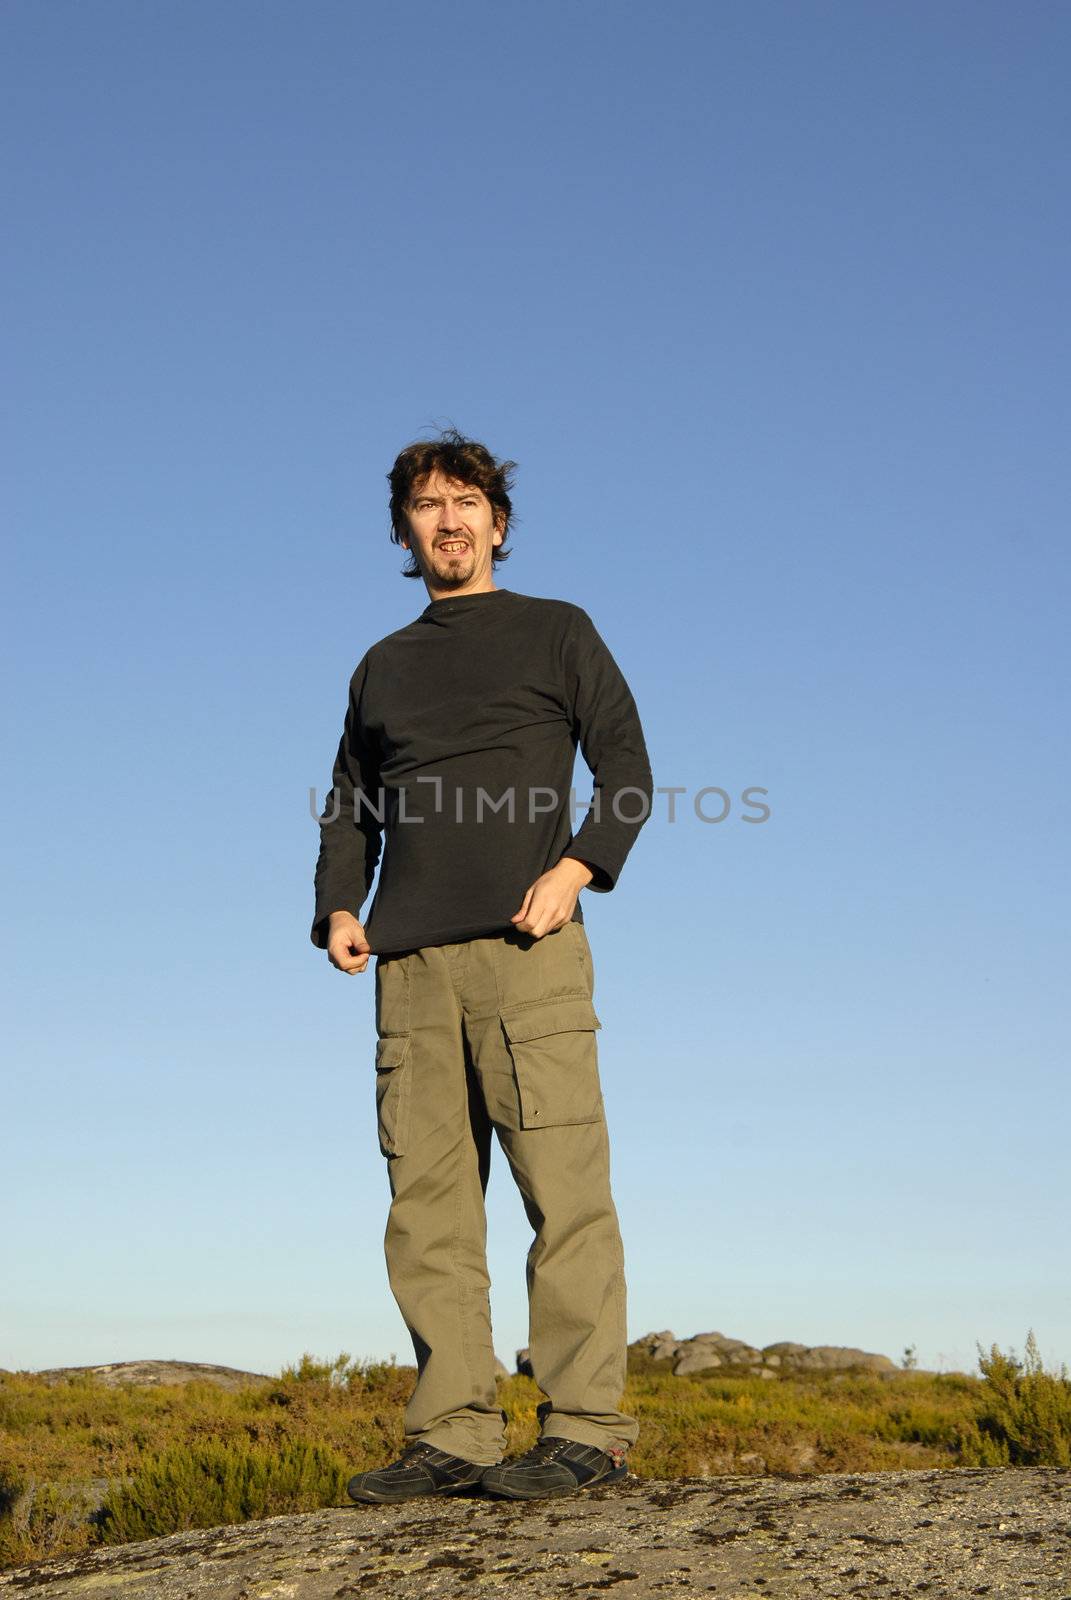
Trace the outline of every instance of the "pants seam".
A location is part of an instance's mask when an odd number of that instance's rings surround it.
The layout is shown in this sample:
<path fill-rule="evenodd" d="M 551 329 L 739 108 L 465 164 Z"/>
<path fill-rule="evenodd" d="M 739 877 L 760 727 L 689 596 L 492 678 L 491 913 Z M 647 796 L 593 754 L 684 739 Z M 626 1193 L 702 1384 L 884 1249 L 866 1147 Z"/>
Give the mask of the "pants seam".
<path fill-rule="evenodd" d="M 583 989 L 586 996 L 588 993 L 588 976 L 582 950 L 578 941 L 573 940 L 573 951 L 580 969 Z M 580 923 L 573 921 L 566 926 L 583 927 Z"/>
<path fill-rule="evenodd" d="M 457 1251 L 461 1234 L 462 1208 L 462 1188 L 464 1176 L 464 1154 L 467 1102 L 463 1094 L 461 1125 L 456 1146 L 456 1172 L 454 1188 L 454 1221 L 450 1255 L 452 1269 L 457 1290 L 457 1312 L 460 1346 L 467 1377 L 470 1396 L 475 1392 L 475 1376 L 468 1336 L 467 1314 L 468 1290 L 458 1271 Z M 448 957 L 446 963 L 448 976 L 461 1014 L 460 1026 L 463 1034 L 464 1024 L 464 1004 Z"/>

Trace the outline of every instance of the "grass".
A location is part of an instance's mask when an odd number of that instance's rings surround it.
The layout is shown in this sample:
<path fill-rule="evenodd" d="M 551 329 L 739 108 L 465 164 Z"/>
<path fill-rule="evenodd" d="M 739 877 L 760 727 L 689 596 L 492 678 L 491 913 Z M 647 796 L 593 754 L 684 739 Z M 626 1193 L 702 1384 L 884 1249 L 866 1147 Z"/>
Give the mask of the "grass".
<path fill-rule="evenodd" d="M 0 1376 L 0 1565 L 12 1566 L 193 1527 L 204 1527 L 348 1503 L 344 1486 L 351 1473 L 393 1458 L 403 1443 L 402 1412 L 415 1380 L 415 1368 L 382 1362 L 318 1361 L 308 1354 L 271 1381 L 229 1391 L 204 1381 L 160 1387 L 108 1386 L 85 1374 L 51 1385 L 26 1373 Z M 630 1466 L 641 1477 L 713 1476 L 730 1472 L 813 1473 L 988 1465 L 1071 1465 L 1071 1385 L 1066 1372 L 1046 1373 L 1031 1333 L 1023 1356 L 978 1348 L 980 1376 L 922 1373 L 909 1364 L 885 1377 L 859 1372 L 764 1380 L 746 1375 L 674 1379 L 668 1365 L 631 1352 L 625 1407 L 641 1424 Z M 532 1380 L 518 1376 L 500 1381 L 499 1400 L 509 1415 L 509 1454 L 533 1442 L 540 1391 Z"/>

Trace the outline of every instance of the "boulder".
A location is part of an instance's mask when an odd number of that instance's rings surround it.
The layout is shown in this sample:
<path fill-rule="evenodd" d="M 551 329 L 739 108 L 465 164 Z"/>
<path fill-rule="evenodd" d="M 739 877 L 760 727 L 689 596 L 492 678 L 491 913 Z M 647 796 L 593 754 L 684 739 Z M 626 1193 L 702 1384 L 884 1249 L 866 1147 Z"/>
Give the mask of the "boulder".
<path fill-rule="evenodd" d="M 698 1375 L 721 1367 L 722 1361 L 718 1354 L 710 1347 L 701 1346 L 693 1351 L 680 1354 L 673 1367 L 673 1376 L 687 1376 Z"/>
<path fill-rule="evenodd" d="M 780 1341 L 760 1349 L 715 1330 L 698 1333 L 688 1338 L 678 1339 L 671 1329 L 646 1333 L 631 1344 L 630 1349 L 656 1360 L 671 1361 L 674 1376 L 696 1376 L 706 1372 L 736 1373 L 745 1372 L 769 1378 L 797 1373 L 842 1372 L 860 1370 L 886 1375 L 900 1371 L 887 1356 L 850 1347 L 828 1346 L 813 1347 L 791 1341 Z M 518 1353 L 518 1361 L 527 1356 L 525 1351 Z"/>

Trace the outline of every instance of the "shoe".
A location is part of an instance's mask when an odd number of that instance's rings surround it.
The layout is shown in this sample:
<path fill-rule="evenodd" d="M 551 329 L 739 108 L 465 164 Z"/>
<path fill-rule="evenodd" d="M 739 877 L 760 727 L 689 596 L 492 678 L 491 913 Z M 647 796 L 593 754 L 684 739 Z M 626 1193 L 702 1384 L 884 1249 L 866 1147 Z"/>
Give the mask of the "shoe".
<path fill-rule="evenodd" d="M 628 1475 L 624 1449 L 602 1450 L 561 1437 L 542 1436 L 531 1449 L 513 1460 L 483 1469 L 481 1481 L 483 1489 L 490 1494 L 522 1499 L 548 1497 L 568 1494 L 594 1485 L 619 1481 Z"/>
<path fill-rule="evenodd" d="M 348 1482 L 347 1491 L 352 1499 L 363 1502 L 382 1503 L 400 1502 L 423 1496 L 449 1493 L 479 1484 L 486 1465 L 452 1455 L 419 1440 L 406 1447 L 397 1460 L 385 1467 L 357 1474 Z"/>

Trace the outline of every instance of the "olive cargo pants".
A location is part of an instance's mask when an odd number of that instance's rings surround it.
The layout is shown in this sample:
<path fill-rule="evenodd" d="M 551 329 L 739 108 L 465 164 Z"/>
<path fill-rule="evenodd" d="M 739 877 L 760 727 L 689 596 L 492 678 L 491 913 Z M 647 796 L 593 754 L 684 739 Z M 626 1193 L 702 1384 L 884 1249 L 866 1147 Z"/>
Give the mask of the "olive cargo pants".
<path fill-rule="evenodd" d="M 542 1432 L 601 1447 L 635 1443 L 639 1423 L 619 1410 L 626 1378 L 626 1296 L 622 1241 L 610 1187 L 609 1146 L 597 1061 L 593 963 L 584 926 L 574 920 L 540 938 L 515 931 L 376 957 L 376 1092 L 380 1149 L 386 1158 L 392 1199 L 384 1239 L 389 1282 L 413 1342 L 419 1376 L 405 1412 L 405 1435 L 477 1462 L 494 1465 L 504 1453 L 506 1417 L 497 1403 L 489 1298 L 484 1199 L 489 1175 L 492 1129 L 504 1151 L 535 1235 L 527 1256 L 530 1355 L 535 1379 L 547 1397 L 538 1409 Z"/>

